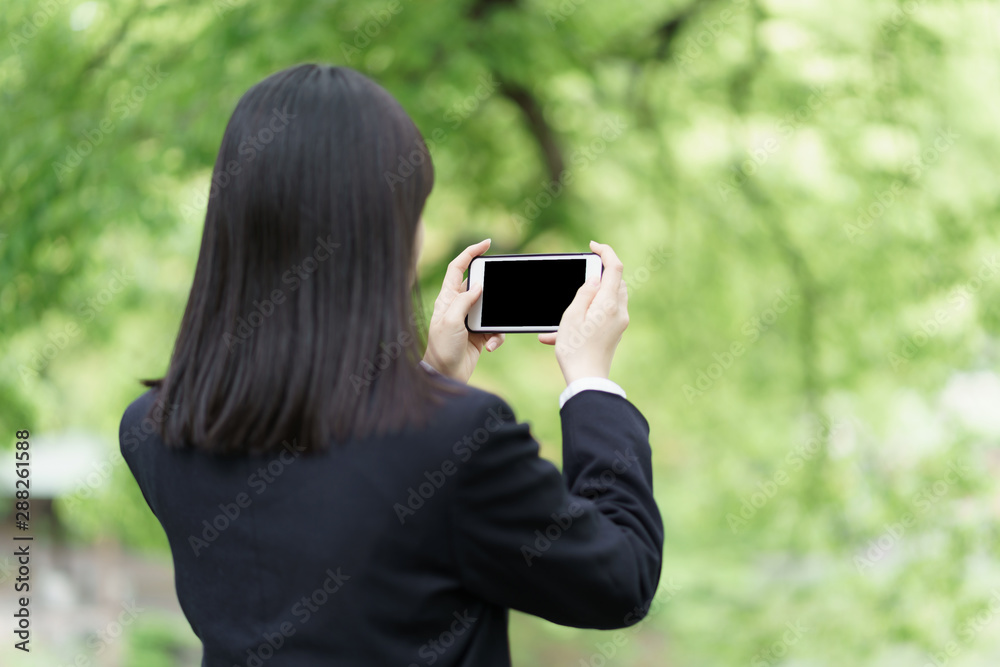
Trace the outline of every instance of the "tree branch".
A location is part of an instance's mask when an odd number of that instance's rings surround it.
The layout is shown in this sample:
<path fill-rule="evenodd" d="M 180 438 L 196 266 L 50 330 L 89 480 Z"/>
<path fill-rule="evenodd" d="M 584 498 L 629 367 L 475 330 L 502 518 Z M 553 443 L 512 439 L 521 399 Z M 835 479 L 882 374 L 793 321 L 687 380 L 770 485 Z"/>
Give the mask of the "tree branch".
<path fill-rule="evenodd" d="M 523 114 L 531 132 L 539 147 L 551 180 L 560 184 L 565 163 L 554 131 L 544 117 L 542 105 L 532 93 L 523 86 L 505 80 L 501 77 L 497 76 L 500 86 L 500 92 L 517 105 Z"/>

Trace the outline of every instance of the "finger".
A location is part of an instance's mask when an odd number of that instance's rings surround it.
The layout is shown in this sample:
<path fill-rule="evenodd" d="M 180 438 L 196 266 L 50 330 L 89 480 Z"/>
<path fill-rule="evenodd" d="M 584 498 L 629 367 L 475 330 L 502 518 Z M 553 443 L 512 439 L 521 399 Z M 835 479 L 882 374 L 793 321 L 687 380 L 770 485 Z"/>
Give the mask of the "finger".
<path fill-rule="evenodd" d="M 463 323 L 472 307 L 482 292 L 482 286 L 478 283 L 473 285 L 471 289 L 459 293 L 450 304 L 443 318 L 452 323 Z"/>
<path fill-rule="evenodd" d="M 491 243 L 491 239 L 487 238 L 480 242 L 469 246 L 464 250 L 453 260 L 448 265 L 443 283 L 443 288 L 458 291 L 463 282 L 463 276 L 473 258 L 485 252 L 489 247 Z"/>
<path fill-rule="evenodd" d="M 538 339 L 541 343 L 549 345 L 555 345 L 557 332 L 549 332 L 547 333 L 542 333 L 538 334 Z"/>
<path fill-rule="evenodd" d="M 627 308 L 628 304 L 628 291 L 626 281 L 622 279 L 619 291 L 619 311 L 624 317 L 627 323 L 628 317 L 628 312 Z"/>
<path fill-rule="evenodd" d="M 560 325 L 564 321 L 572 322 L 582 320 L 586 313 L 595 296 L 601 287 L 600 277 L 594 276 L 578 288 L 576 295 L 564 313 Z"/>
<path fill-rule="evenodd" d="M 468 277 L 462 281 L 462 282 L 459 290 L 455 291 L 445 288 L 442 289 L 437 298 L 435 303 L 436 307 L 441 307 L 446 312 L 448 308 L 449 308 L 457 293 L 467 291 Z"/>
<path fill-rule="evenodd" d="M 491 352 L 496 350 L 505 340 L 505 334 L 496 334 L 490 337 L 485 346 L 487 350 Z"/>
<path fill-rule="evenodd" d="M 489 334 L 479 333 L 469 333 L 468 337 L 469 341 L 473 343 L 478 351 L 480 351 L 484 348 L 488 338 L 489 338 Z"/>
<path fill-rule="evenodd" d="M 615 296 L 619 288 L 624 269 L 623 264 L 614 251 L 609 245 L 597 243 L 596 241 L 591 241 L 591 249 L 602 258 L 602 262 L 604 269 L 601 279 L 601 284 L 600 299 L 606 299 Z"/>

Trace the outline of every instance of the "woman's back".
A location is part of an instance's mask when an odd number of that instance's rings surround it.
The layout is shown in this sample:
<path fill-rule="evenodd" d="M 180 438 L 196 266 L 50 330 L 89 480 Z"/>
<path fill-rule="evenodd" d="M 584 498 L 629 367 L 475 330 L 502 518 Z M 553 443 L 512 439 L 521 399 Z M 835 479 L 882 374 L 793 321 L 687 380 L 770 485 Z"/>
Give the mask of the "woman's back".
<path fill-rule="evenodd" d="M 288 440 L 279 452 L 259 457 L 222 457 L 193 449 L 167 448 L 142 422 L 155 419 L 157 390 L 148 390 L 126 410 L 121 427 L 121 450 L 167 535 L 173 552 L 178 599 L 196 634 L 204 641 L 206 666 L 261 665 L 509 665 L 506 607 L 511 606 L 563 623 L 588 627 L 623 627 L 643 618 L 659 579 L 662 527 L 651 491 L 647 422 L 629 402 L 610 393 L 589 391 L 572 398 L 562 410 L 567 478 L 573 496 L 556 467 L 540 458 L 527 424 L 518 424 L 508 405 L 491 394 L 467 387 L 439 408 L 427 428 L 350 442 L 316 454 L 301 452 Z M 616 442 L 600 442 L 601 426 L 621 432 Z"/>

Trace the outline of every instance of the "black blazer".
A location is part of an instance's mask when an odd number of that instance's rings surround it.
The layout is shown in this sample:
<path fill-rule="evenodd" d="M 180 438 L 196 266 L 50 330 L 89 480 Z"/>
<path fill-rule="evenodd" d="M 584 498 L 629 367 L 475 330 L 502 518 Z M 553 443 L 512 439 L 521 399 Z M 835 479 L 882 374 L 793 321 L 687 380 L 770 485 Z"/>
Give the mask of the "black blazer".
<path fill-rule="evenodd" d="M 628 400 L 607 392 L 588 390 L 571 397 L 562 408 L 563 472 L 542 457 L 526 423 L 518 423 L 506 401 L 470 386 L 436 411 L 430 428 L 365 439 L 316 455 L 303 455 L 289 441 L 282 453 L 259 457 L 220 458 L 197 451 L 167 448 L 152 430 L 162 411 L 152 408 L 158 393 L 152 388 L 127 407 L 120 425 L 120 448 L 147 502 L 164 529 L 172 551 L 178 600 L 193 630 L 203 643 L 205 667 L 450 666 L 509 667 L 508 607 L 569 626 L 609 629 L 633 625 L 645 616 L 659 582 L 664 527 L 653 497 L 648 422 Z"/>

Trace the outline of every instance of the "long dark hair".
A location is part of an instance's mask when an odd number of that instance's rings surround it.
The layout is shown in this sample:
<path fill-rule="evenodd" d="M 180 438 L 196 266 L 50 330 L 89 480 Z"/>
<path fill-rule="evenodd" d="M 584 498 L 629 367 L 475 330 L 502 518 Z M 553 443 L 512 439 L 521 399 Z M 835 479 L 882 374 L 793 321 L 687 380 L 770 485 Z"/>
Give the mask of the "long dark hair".
<path fill-rule="evenodd" d="M 176 446 L 190 445 L 218 453 L 267 452 L 294 438 L 300 451 L 320 451 L 331 443 L 421 424 L 442 390 L 455 387 L 418 366 L 425 340 L 418 289 L 411 292 L 417 226 L 435 174 L 422 135 L 397 101 L 378 84 L 351 69 L 306 63 L 277 72 L 250 88 L 240 99 L 225 131 L 213 172 L 203 236 L 192 287 L 168 370 L 162 379 L 142 382 L 160 389 L 160 402 L 173 407 L 159 423 L 164 442 Z"/>

